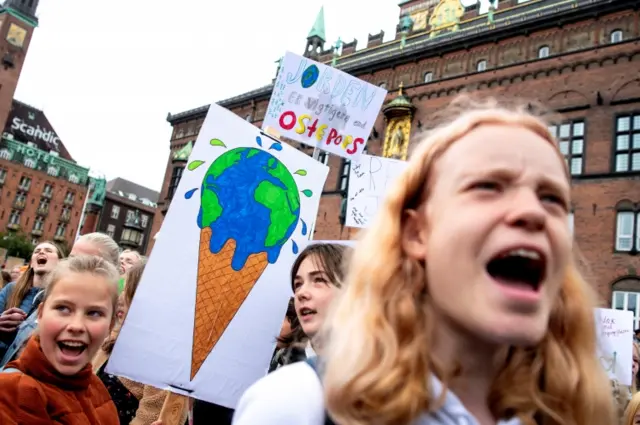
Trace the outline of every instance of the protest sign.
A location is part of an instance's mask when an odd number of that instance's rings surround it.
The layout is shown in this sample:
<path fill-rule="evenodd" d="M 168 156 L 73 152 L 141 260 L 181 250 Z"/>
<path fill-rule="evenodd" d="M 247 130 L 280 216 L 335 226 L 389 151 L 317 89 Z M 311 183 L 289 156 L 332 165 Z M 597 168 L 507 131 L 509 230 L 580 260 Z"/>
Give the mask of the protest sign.
<path fill-rule="evenodd" d="M 263 129 L 272 128 L 283 136 L 348 159 L 356 159 L 363 151 L 386 95 L 386 90 L 368 83 L 336 69 L 292 53 L 287 52 L 277 77 L 269 105 L 263 123 Z"/>

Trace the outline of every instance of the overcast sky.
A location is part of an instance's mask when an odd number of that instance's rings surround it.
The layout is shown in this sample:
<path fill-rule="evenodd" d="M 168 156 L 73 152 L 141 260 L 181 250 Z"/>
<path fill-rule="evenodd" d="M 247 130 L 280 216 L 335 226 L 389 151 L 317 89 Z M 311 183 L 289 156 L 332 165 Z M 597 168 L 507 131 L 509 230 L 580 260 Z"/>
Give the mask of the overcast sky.
<path fill-rule="evenodd" d="M 331 44 L 340 36 L 345 42 L 357 37 L 360 49 L 366 46 L 367 35 L 384 29 L 388 40 L 393 37 L 399 9 L 395 0 L 326 0 L 322 3 L 306 3 L 295 0 L 250 0 L 229 2 L 221 0 L 122 0 L 100 1 L 74 0 L 40 0 L 39 14 L 40 25 L 34 34 L 16 93 L 16 98 L 43 110 L 70 153 L 79 164 L 104 173 L 107 178 L 122 177 L 156 190 L 160 190 L 166 166 L 171 129 L 166 120 L 167 112 L 176 113 L 234 96 L 270 83 L 276 72 L 276 61 L 287 50 L 302 54 L 306 38 L 320 8 L 324 3 L 327 38 Z"/>

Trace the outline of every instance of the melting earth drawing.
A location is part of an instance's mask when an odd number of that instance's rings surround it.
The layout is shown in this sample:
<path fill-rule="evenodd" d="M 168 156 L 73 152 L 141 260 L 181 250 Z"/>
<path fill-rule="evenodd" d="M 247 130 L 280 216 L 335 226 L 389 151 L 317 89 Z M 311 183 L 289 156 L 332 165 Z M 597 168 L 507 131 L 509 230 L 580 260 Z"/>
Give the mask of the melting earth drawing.
<path fill-rule="evenodd" d="M 291 238 L 299 223 L 303 225 L 300 233 L 307 235 L 307 225 L 300 217 L 300 193 L 308 197 L 313 196 L 310 190 L 299 191 L 294 175 L 307 176 L 306 170 L 298 170 L 293 173 L 273 154 L 282 151 L 281 143 L 272 143 L 268 150 L 263 149 L 261 137 L 256 137 L 256 147 L 241 147 L 225 151 L 210 164 L 200 187 L 200 206 L 197 222 L 200 232 L 195 314 L 191 366 L 192 381 L 267 266 L 276 262 L 285 244 L 291 239 L 293 253 L 298 253 L 298 245 Z M 193 171 L 203 165 L 206 161 L 194 160 L 188 164 L 187 169 Z M 210 145 L 217 148 L 228 149 L 220 139 L 211 139 Z M 185 192 L 185 198 L 192 199 L 198 188 Z"/>

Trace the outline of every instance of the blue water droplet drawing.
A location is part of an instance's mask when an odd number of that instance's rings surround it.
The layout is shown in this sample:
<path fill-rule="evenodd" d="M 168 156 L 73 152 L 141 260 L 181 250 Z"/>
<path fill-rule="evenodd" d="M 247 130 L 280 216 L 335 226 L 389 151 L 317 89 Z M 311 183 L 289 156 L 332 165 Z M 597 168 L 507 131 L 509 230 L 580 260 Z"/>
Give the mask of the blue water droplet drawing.
<path fill-rule="evenodd" d="M 196 188 L 190 190 L 185 193 L 185 198 L 187 199 L 191 199 L 194 194 L 198 189 Z"/>
<path fill-rule="evenodd" d="M 269 149 L 271 150 L 272 149 L 277 151 L 281 151 L 282 149 L 282 147 L 280 143 L 273 143 L 270 147 Z"/>
<path fill-rule="evenodd" d="M 302 227 L 302 235 L 307 235 L 307 231 L 308 231 L 306 222 L 305 221 L 301 219 Z"/>
<path fill-rule="evenodd" d="M 260 136 L 257 136 L 256 138 L 256 142 L 261 148 L 262 146 L 262 140 Z"/>
<path fill-rule="evenodd" d="M 298 246 L 295 241 L 292 240 L 292 250 L 294 254 L 298 254 L 299 250 Z"/>

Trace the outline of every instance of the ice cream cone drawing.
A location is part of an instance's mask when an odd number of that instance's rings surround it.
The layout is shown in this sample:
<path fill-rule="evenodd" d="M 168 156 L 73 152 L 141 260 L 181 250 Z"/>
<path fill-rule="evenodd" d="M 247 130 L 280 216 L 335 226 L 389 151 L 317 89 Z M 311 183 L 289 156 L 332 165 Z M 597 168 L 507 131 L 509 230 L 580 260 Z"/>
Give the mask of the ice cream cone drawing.
<path fill-rule="evenodd" d="M 257 147 L 242 147 L 229 150 L 219 156 L 210 164 L 200 187 L 200 208 L 197 221 L 200 232 L 191 368 L 192 381 L 268 265 L 277 262 L 283 247 L 290 239 L 300 223 L 303 236 L 307 234 L 307 225 L 300 217 L 300 192 L 309 198 L 313 195 L 310 190 L 299 191 L 294 176 L 306 176 L 306 170 L 298 170 L 293 173 L 273 154 L 283 150 L 279 142 L 272 143 L 267 151 L 262 148 L 262 137 L 256 137 Z M 194 159 L 186 169 L 194 171 L 206 162 Z M 214 139 L 209 143 L 213 147 L 226 150 L 226 145 L 220 140 Z M 187 191 L 186 199 L 192 199 L 198 188 Z M 296 242 L 291 240 L 293 254 L 298 252 Z"/>

